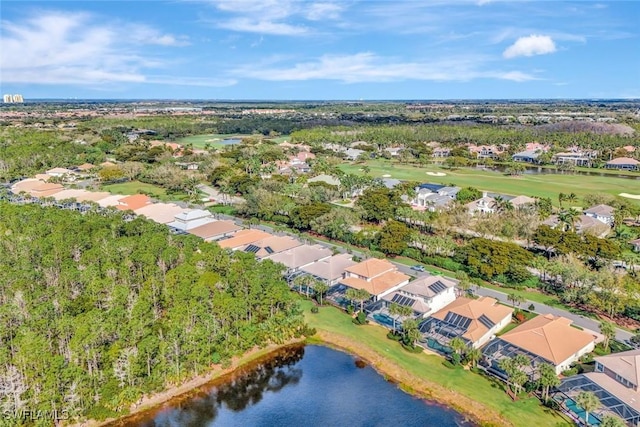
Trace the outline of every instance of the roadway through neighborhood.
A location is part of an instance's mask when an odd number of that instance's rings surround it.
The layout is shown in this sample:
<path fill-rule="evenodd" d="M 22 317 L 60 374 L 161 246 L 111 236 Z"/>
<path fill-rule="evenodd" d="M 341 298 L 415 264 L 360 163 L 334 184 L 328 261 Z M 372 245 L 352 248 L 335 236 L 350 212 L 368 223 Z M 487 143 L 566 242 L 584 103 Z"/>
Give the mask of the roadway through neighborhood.
<path fill-rule="evenodd" d="M 595 332 L 600 333 L 599 322 L 594 319 L 588 318 L 582 315 L 572 313 L 566 310 L 553 307 L 534 301 L 526 300 L 519 306 L 526 309 L 532 304 L 535 308 L 534 312 L 538 314 L 552 314 L 556 316 L 561 316 L 572 320 L 574 324 L 581 327 Z M 511 305 L 507 298 L 509 293 L 498 291 L 493 289 L 475 286 L 473 291 L 478 295 L 491 297 L 507 305 Z M 343 253 L 348 252 L 344 247 L 332 244 L 328 242 L 314 239 L 310 237 L 305 237 L 301 240 L 306 240 Z M 399 271 L 412 276 L 431 274 L 427 272 L 418 273 L 405 264 L 398 263 L 391 260 L 397 267 Z M 633 334 L 620 328 L 616 328 L 616 340 L 629 344 L 628 343 Z M 255 225 L 252 227 L 274 234 L 286 234 L 297 238 L 294 234 L 275 231 L 272 227 L 262 225 Z M 232 220 L 243 225 L 243 221 L 239 218 L 227 215 L 219 214 L 219 218 Z M 364 253 L 353 250 L 350 253 L 363 259 L 367 256 Z"/>

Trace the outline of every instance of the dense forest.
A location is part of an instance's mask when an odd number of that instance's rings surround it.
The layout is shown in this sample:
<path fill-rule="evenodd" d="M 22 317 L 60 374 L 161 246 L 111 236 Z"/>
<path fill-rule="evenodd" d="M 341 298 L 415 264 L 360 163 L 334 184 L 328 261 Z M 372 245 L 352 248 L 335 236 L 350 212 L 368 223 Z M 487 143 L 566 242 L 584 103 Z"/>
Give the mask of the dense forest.
<path fill-rule="evenodd" d="M 124 412 L 144 395 L 164 388 L 209 369 L 212 365 L 229 363 L 231 357 L 256 346 L 283 342 L 304 332 L 304 325 L 293 295 L 282 278 L 282 267 L 269 261 L 259 263 L 252 254 L 229 253 L 191 236 L 174 236 L 164 227 L 139 218 L 126 222 L 120 213 L 90 212 L 84 215 L 69 211 L 31 205 L 15 206 L 0 201 L 0 391 L 0 405 L 5 413 L 24 410 L 63 410 L 74 418 L 103 418 Z"/>

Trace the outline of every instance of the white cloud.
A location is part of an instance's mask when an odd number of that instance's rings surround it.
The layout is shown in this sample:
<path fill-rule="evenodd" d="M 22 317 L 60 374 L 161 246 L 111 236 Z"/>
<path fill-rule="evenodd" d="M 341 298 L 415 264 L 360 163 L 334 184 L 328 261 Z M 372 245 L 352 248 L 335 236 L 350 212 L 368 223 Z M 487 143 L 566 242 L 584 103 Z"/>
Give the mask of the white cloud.
<path fill-rule="evenodd" d="M 334 3 L 326 2 L 320 2 L 314 3 L 302 1 L 284 0 L 212 0 L 211 3 L 220 11 L 230 15 L 225 18 L 218 18 L 213 22 L 217 27 L 239 32 L 246 32 L 272 35 L 297 36 L 310 33 L 311 29 L 300 20 L 321 21 L 336 20 L 340 18 L 343 7 Z"/>
<path fill-rule="evenodd" d="M 510 46 L 502 53 L 505 58 L 513 58 L 521 56 L 530 56 L 548 54 L 556 51 L 556 47 L 554 41 L 550 36 L 538 35 L 532 35 L 525 37 L 520 37 L 514 44 Z"/>
<path fill-rule="evenodd" d="M 276 81 L 334 80 L 346 83 L 377 82 L 390 82 L 406 80 L 451 81 L 468 81 L 481 78 L 488 78 L 508 80 L 521 82 L 536 79 L 536 77 L 519 71 L 480 70 L 479 65 L 487 62 L 486 58 L 479 56 L 472 56 L 442 59 L 432 59 L 422 62 L 406 62 L 378 56 L 368 51 L 351 55 L 324 55 L 315 60 L 295 64 L 290 66 L 284 65 L 277 67 L 268 64 L 253 64 L 238 68 L 233 71 L 234 75 L 261 80 Z"/>
<path fill-rule="evenodd" d="M 163 33 L 148 26 L 128 22 L 102 23 L 97 17 L 84 13 L 45 11 L 34 15 L 22 22 L 1 21 L 2 33 L 0 40 L 0 73 L 4 83 L 58 84 L 71 85 L 97 85 L 119 83 L 154 83 L 148 70 L 166 67 L 164 62 L 147 54 L 144 49 L 149 45 L 170 46 L 181 46 L 189 42 L 186 38 Z M 176 84 L 222 85 L 234 84 L 228 80 L 176 78 L 163 78 Z"/>

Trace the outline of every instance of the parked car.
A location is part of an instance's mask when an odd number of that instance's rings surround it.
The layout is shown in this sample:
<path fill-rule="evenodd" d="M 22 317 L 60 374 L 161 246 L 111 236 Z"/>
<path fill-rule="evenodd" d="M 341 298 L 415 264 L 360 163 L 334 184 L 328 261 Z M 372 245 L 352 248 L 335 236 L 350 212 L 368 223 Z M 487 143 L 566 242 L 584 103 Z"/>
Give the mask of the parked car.
<path fill-rule="evenodd" d="M 425 271 L 425 267 L 421 265 L 415 265 L 411 267 L 412 270 L 420 272 L 424 272 Z"/>

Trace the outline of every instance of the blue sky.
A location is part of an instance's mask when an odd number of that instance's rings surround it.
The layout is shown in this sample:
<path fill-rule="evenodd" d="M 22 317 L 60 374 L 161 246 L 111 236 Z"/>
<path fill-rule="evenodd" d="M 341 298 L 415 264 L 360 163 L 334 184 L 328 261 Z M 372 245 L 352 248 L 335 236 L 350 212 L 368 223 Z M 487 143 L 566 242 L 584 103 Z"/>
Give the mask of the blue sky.
<path fill-rule="evenodd" d="M 640 1 L 587 2 L 460 0 L 366 1 L 210 0 L 138 1 L 44 1 L 2 0 L 0 7 L 0 75 L 1 93 L 22 93 L 25 98 L 204 99 L 448 99 L 561 98 L 640 98 Z"/>

